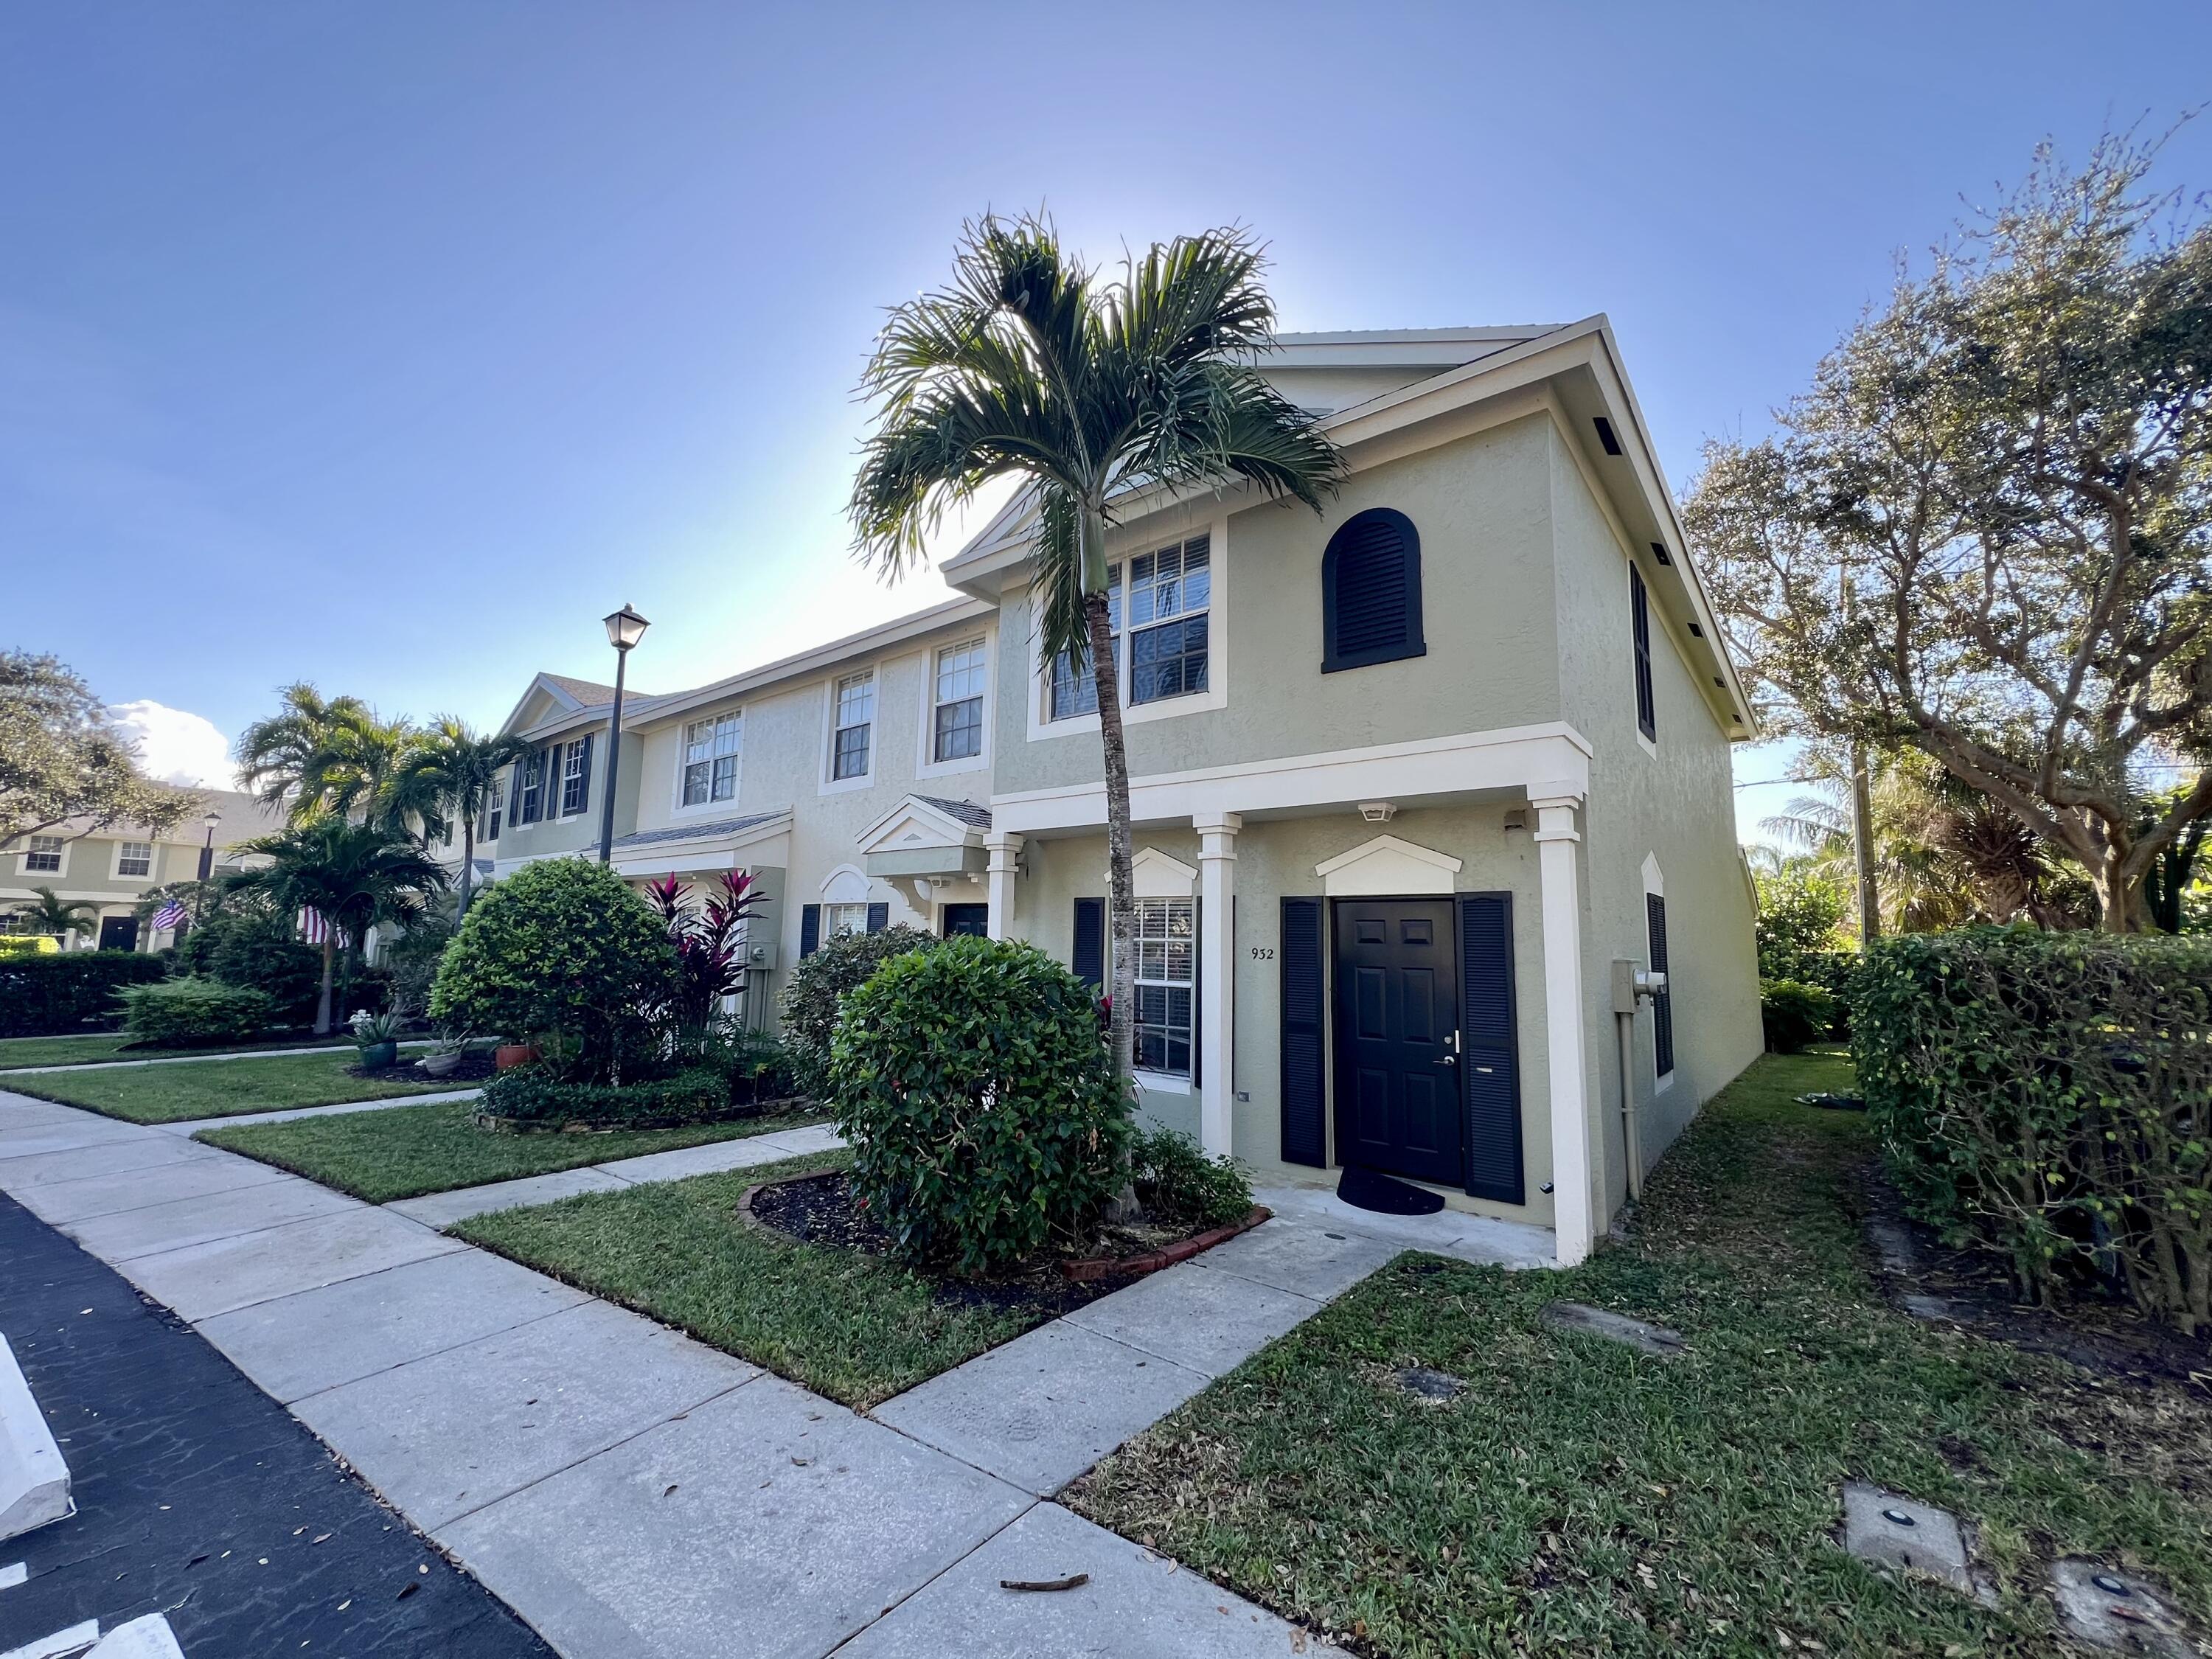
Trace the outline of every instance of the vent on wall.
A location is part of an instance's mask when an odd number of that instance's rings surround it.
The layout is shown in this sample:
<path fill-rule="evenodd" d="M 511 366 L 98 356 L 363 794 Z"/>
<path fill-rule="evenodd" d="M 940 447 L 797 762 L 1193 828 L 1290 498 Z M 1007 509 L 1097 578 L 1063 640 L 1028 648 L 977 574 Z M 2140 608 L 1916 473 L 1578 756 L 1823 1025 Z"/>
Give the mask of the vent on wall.
<path fill-rule="evenodd" d="M 1701 640 L 1705 637 L 1701 626 L 1693 621 L 1686 624 L 1687 629 L 1692 636 Z"/>
<path fill-rule="evenodd" d="M 1671 568 L 1673 562 L 1663 543 L 1655 541 L 1650 544 L 1650 547 L 1656 559 L 1660 565 Z"/>
<path fill-rule="evenodd" d="M 1604 416 L 1594 417 L 1594 424 L 1604 452 L 1609 456 L 1620 456 L 1623 451 L 1610 422 Z"/>
<path fill-rule="evenodd" d="M 1725 689 L 1725 681 L 1720 677 L 1716 676 L 1713 682 L 1717 689 Z"/>

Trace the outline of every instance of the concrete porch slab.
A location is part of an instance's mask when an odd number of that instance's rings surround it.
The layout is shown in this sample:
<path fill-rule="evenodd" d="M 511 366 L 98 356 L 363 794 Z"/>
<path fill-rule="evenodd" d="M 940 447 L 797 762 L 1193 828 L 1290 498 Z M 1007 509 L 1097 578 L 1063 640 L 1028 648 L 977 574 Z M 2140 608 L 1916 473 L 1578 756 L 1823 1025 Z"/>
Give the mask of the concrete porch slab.
<path fill-rule="evenodd" d="M 996 1533 L 1032 1503 L 1025 1494 L 781 1381 L 767 1376 L 438 1531 L 436 1537 L 509 1605 L 529 1609 L 530 1622 L 568 1659 L 817 1659 Z"/>
<path fill-rule="evenodd" d="M 198 1144 L 148 1133 L 137 1139 L 0 1161 L 0 1190 L 19 1196 L 34 1187 L 143 1170 L 160 1168 L 177 1169 L 191 1163 L 226 1158 L 231 1156 Z"/>
<path fill-rule="evenodd" d="M 631 1183 L 588 1167 L 429 1194 L 392 1202 L 383 1207 L 431 1227 L 442 1228 L 470 1217 L 509 1208 L 544 1204 L 584 1193 L 617 1190 Z"/>
<path fill-rule="evenodd" d="M 346 1212 L 133 1259 L 117 1267 L 125 1278 L 186 1320 L 198 1322 L 222 1313 L 466 1248 L 461 1243 L 410 1221 L 343 1199 Z"/>
<path fill-rule="evenodd" d="M 58 1225 L 295 1179 L 285 1171 L 242 1158 L 200 1157 L 175 1159 L 124 1171 L 102 1174 L 68 1182 L 30 1186 L 15 1195 L 18 1202 L 42 1220 Z"/>
<path fill-rule="evenodd" d="M 366 1480 L 419 1527 L 432 1531 L 761 1376 L 759 1369 L 607 1304 L 587 1301 L 546 1318 L 292 1401 L 294 1414 L 344 1455 Z"/>
<path fill-rule="evenodd" d="M 383 1097 L 353 1102 L 169 1122 L 155 1126 L 167 1133 L 188 1138 L 202 1130 L 289 1121 L 300 1119 L 476 1098 L 482 1090 L 473 1087 L 461 1090 Z"/>
<path fill-rule="evenodd" d="M 1520 1268 L 1553 1266 L 1556 1258 L 1556 1242 L 1551 1230 L 1447 1209 L 1426 1216 L 1391 1216 L 1355 1208 L 1337 1198 L 1333 1188 L 1319 1186 L 1280 1186 L 1255 1190 L 1255 1200 L 1284 1218 L 1316 1226 L 1322 1230 L 1396 1243 L 1399 1247 L 1455 1256 L 1471 1262 Z"/>
<path fill-rule="evenodd" d="M 1403 1247 L 1395 1243 L 1278 1218 L 1202 1254 L 1193 1264 L 1316 1301 L 1331 1300 L 1395 1257 Z"/>
<path fill-rule="evenodd" d="M 905 1434 L 1041 1496 L 1054 1492 L 1126 1440 L 1198 1393 L 1209 1379 L 1202 1374 L 1060 1321 L 1053 1321 L 874 1408 L 873 1416 Z"/>
<path fill-rule="evenodd" d="M 145 1255 L 149 1255 L 358 1208 L 356 1201 L 295 1176 L 279 1173 L 280 1178 L 234 1190 L 182 1198 L 61 1224 L 63 1231 L 82 1247 L 114 1266 Z"/>
<path fill-rule="evenodd" d="M 1324 1656 L 1339 1651 L 1177 1564 L 1078 1516 L 1056 1504 L 1043 1502 L 839 1650 L 838 1659 L 933 1659 L 956 1653 L 966 1659 L 1039 1659 L 1040 1656 L 1114 1655 L 1115 1659 L 1273 1659 L 1301 1652 Z M 1000 1581 L 1049 1582 L 1086 1572 L 1091 1582 L 1072 1590 L 1042 1593 L 1005 1590 Z"/>
<path fill-rule="evenodd" d="M 287 1402 L 532 1322 L 589 1300 L 586 1293 L 480 1250 L 458 1250 L 216 1316 L 200 1323 L 198 1331 L 270 1395 Z"/>
<path fill-rule="evenodd" d="M 1230 1274 L 1207 1271 L 1201 1258 L 1149 1276 L 1064 1316 L 1066 1322 L 1184 1366 L 1210 1379 L 1231 1370 L 1261 1347 L 1321 1310 L 1321 1303 Z"/>
<path fill-rule="evenodd" d="M 623 1159 L 597 1166 L 601 1171 L 632 1184 L 684 1179 L 701 1175 L 763 1165 L 835 1148 L 844 1144 L 833 1133 L 823 1128 L 808 1128 L 782 1133 L 745 1138 Z"/>

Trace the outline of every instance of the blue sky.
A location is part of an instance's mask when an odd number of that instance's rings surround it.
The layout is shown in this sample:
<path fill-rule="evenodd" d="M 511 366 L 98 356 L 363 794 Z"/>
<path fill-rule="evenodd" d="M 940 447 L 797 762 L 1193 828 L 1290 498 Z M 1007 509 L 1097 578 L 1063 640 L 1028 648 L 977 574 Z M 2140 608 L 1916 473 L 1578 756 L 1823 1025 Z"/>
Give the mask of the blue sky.
<path fill-rule="evenodd" d="M 1094 254 L 1233 219 L 1267 238 L 1286 328 L 1560 321 L 1608 312 L 1676 483 L 1708 434 L 1755 433 L 1892 272 L 2052 137 L 2078 156 L 2106 124 L 2162 125 L 2212 91 L 2212 8 L 2131 5 L 2125 24 L 2088 6 L 1229 6 L 792 8 L 539 0 L 230 5 L 17 6 L 0 19 L 0 543 L 1 642 L 57 652 L 115 703 L 142 705 L 157 760 L 253 719 L 296 676 L 403 711 L 497 722 L 533 669 L 605 676 L 601 614 L 629 599 L 655 623 L 633 667 L 647 688 L 700 682 L 930 601 L 935 579 L 888 592 L 850 564 L 842 508 L 865 415 L 851 391 L 882 307 L 939 280 L 964 216 L 1044 204 Z M 2168 147 L 2169 181 L 2212 186 L 2211 119 Z M 1786 790 L 1741 790 L 1753 817 Z"/>

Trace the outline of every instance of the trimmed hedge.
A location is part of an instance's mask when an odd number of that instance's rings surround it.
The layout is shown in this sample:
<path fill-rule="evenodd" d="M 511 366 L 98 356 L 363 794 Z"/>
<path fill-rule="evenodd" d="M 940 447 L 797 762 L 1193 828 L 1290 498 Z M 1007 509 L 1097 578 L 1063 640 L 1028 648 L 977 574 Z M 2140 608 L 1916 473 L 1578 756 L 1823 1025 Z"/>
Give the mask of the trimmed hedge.
<path fill-rule="evenodd" d="M 910 951 L 933 950 L 941 942 L 935 934 L 902 923 L 874 932 L 836 934 L 794 965 L 780 1000 L 782 1035 L 790 1073 L 799 1090 L 818 1098 L 828 1094 L 831 1042 L 845 996 L 867 981 L 885 961 Z"/>
<path fill-rule="evenodd" d="M 2212 939 L 1984 927 L 1879 940 L 1854 981 L 1854 1052 L 1862 1093 L 1908 1205 L 1954 1243 L 1975 1243 L 2008 1255 L 2027 1291 L 2045 1299 L 2065 1279 L 2117 1279 L 2143 1310 L 2192 1334 L 2212 1323 Z"/>
<path fill-rule="evenodd" d="M 853 1183 L 872 1214 L 881 1219 L 899 1254 L 971 1275 L 1013 1264 L 1084 1227 L 1119 1189 L 1131 1133 L 1130 1107 L 1115 1079 L 1091 986 L 1030 945 L 961 937 L 892 957 L 845 998 L 830 1049 L 830 1102 L 838 1130 L 854 1145 Z"/>
<path fill-rule="evenodd" d="M 125 1008 L 126 1030 L 140 1042 L 176 1047 L 203 1046 L 254 1039 L 268 1029 L 275 1015 L 275 1003 L 266 993 L 249 988 L 230 985 L 211 978 L 187 977 L 129 987 L 119 994 Z"/>
<path fill-rule="evenodd" d="M 541 1066 L 519 1066 L 495 1075 L 485 1085 L 478 1102 L 478 1115 L 517 1129 L 557 1130 L 572 1125 L 597 1129 L 641 1129 L 673 1127 L 753 1115 L 754 1106 L 732 1104 L 727 1080 L 718 1072 L 696 1067 L 665 1079 L 616 1085 L 559 1082 Z"/>
<path fill-rule="evenodd" d="M 1784 978 L 1761 981 L 1761 1013 L 1766 1047 L 1774 1053 L 1798 1054 L 1812 1044 L 1826 1039 L 1836 1021 L 1837 1000 L 1821 988 Z"/>
<path fill-rule="evenodd" d="M 9 957 L 0 960 L 0 1038 L 67 1035 L 114 1029 L 120 1021 L 115 996 L 125 987 L 163 979 L 167 968 L 160 957 L 131 951 L 84 951 Z"/>

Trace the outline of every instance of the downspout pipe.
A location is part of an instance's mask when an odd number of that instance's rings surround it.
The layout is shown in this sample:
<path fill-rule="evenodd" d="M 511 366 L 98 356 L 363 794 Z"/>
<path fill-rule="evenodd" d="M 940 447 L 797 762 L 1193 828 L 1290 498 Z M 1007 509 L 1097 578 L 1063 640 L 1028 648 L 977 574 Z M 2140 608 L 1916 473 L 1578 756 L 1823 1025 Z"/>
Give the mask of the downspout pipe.
<path fill-rule="evenodd" d="M 1655 999 L 1666 987 L 1666 975 L 1642 969 L 1633 960 L 1613 959 L 1611 970 L 1612 1006 L 1615 1018 L 1620 1066 L 1627 1195 L 1631 1202 L 1640 1200 L 1644 1173 L 1636 1098 L 1634 1019 L 1640 1003 Z"/>

